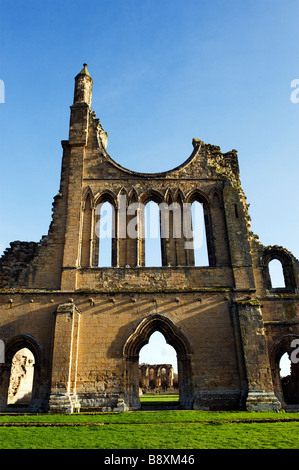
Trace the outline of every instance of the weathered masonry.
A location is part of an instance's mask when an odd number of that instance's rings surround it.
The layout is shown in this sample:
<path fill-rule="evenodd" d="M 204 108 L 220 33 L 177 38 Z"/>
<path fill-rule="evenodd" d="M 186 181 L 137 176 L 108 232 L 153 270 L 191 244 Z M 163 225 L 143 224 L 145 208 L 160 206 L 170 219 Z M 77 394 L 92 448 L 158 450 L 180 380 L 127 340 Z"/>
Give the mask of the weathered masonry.
<path fill-rule="evenodd" d="M 154 331 L 160 331 L 177 352 L 180 407 L 186 409 L 221 410 L 225 409 L 276 410 L 298 402 L 299 290 L 299 263 L 289 251 L 279 246 L 263 246 L 251 230 L 247 202 L 240 183 L 237 151 L 222 153 L 218 147 L 193 139 L 193 153 L 182 165 L 163 173 L 147 174 L 128 170 L 114 161 L 106 151 L 107 135 L 91 107 L 93 81 L 85 65 L 75 79 L 74 103 L 71 107 L 69 139 L 62 142 L 63 151 L 60 190 L 54 199 L 52 221 L 48 233 L 39 243 L 13 242 L 0 259 L 0 339 L 5 348 L 0 365 L 0 411 L 17 410 L 18 381 L 12 377 L 18 352 L 33 369 L 31 388 L 26 384 L 27 411 L 72 413 L 86 407 L 103 410 L 135 410 L 139 409 L 139 353 Z M 153 267 L 154 250 L 149 249 L 145 226 L 145 213 L 150 204 L 157 204 L 160 261 Z M 197 261 L 196 219 L 192 208 L 197 205 L 203 213 L 201 245 L 206 247 L 206 261 Z M 272 286 L 269 266 L 274 259 L 280 263 L 284 280 L 279 288 Z M 291 360 L 291 373 L 285 384 L 280 378 L 279 361 L 286 352 Z"/>

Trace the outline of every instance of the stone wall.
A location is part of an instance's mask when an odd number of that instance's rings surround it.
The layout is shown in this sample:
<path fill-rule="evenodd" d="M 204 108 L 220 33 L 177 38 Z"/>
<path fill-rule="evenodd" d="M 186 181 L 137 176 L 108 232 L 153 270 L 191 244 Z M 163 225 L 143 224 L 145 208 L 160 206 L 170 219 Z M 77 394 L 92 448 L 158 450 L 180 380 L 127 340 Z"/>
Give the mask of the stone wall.
<path fill-rule="evenodd" d="M 32 242 L 26 242 L 17 241 L 10 243 L 10 247 L 6 249 L 3 255 L 0 259 L 0 287 L 11 287 L 17 285 L 20 275 L 29 265 L 33 259 L 37 252 L 38 247 L 38 243 Z"/>

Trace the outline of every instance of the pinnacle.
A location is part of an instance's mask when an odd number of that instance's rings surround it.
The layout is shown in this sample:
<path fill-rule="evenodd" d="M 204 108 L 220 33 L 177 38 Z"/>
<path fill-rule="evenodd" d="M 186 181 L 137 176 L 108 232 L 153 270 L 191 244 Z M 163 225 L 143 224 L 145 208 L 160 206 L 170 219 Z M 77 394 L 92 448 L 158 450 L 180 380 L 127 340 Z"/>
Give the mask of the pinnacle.
<path fill-rule="evenodd" d="M 87 65 L 85 62 L 83 65 L 83 68 L 79 74 L 79 75 L 82 74 L 90 76 L 90 75 L 87 69 Z"/>

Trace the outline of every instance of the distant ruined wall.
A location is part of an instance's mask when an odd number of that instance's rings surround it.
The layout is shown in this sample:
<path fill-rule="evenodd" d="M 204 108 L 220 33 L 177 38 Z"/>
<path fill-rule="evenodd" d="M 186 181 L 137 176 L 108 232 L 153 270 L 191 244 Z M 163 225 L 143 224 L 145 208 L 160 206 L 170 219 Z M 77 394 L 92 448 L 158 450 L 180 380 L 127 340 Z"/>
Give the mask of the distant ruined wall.
<path fill-rule="evenodd" d="M 0 287 L 11 287 L 17 284 L 19 277 L 21 273 L 30 263 L 33 259 L 37 252 L 38 247 L 38 243 L 34 242 L 26 242 L 17 241 L 10 243 L 10 248 L 6 249 L 3 255 L 0 259 Z"/>

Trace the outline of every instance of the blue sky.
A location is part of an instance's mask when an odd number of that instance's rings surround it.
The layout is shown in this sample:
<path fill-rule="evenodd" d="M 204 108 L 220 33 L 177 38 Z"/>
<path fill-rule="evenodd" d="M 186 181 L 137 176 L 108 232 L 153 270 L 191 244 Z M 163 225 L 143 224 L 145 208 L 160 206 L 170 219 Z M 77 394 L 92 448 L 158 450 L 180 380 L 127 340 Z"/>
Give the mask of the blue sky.
<path fill-rule="evenodd" d="M 253 230 L 265 245 L 277 244 L 286 247 L 298 258 L 299 200 L 298 184 L 299 104 L 291 101 L 291 82 L 299 77 L 298 63 L 299 55 L 299 0 L 84 0 L 0 0 L 0 79 L 5 83 L 5 102 L 0 104 L 0 152 L 1 162 L 0 253 L 14 240 L 38 240 L 47 233 L 51 218 L 52 199 L 58 191 L 62 151 L 60 141 L 68 138 L 69 113 L 73 98 L 74 78 L 86 61 L 94 81 L 92 106 L 109 136 L 107 149 L 112 158 L 125 167 L 146 172 L 153 172 L 171 169 L 186 160 L 191 153 L 193 137 L 221 147 L 221 151 L 238 150 L 242 184 L 249 204 Z"/>

